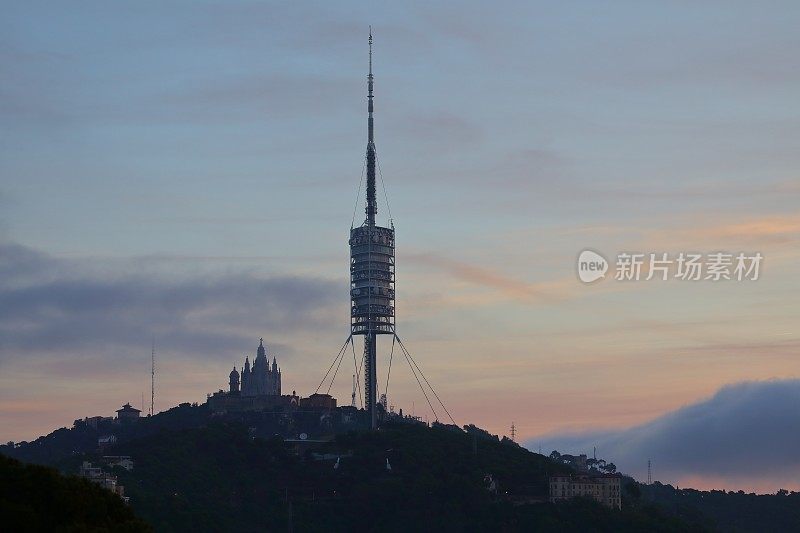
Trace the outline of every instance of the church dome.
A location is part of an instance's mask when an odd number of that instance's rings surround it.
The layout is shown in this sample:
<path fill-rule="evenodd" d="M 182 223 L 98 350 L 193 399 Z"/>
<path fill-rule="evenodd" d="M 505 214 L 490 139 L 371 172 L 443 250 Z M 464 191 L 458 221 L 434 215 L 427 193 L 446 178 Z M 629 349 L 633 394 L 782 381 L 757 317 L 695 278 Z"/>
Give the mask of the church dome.
<path fill-rule="evenodd" d="M 229 376 L 232 379 L 236 378 L 234 379 L 238 380 L 239 378 L 239 374 L 235 367 L 234 367 Z"/>

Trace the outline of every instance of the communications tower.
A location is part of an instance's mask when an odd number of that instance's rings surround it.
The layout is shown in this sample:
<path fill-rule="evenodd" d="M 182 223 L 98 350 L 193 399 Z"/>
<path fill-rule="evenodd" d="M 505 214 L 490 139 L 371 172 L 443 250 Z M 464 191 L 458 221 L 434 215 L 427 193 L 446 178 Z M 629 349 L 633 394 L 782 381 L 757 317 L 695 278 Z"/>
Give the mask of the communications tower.
<path fill-rule="evenodd" d="M 377 429 L 379 404 L 385 411 L 388 405 L 387 396 L 395 344 L 399 347 L 436 421 L 440 418 L 433 403 L 437 403 L 453 425 L 457 425 L 436 391 L 397 333 L 395 323 L 395 234 L 387 197 L 388 227 L 377 225 L 376 169 L 380 175 L 374 139 L 372 49 L 372 34 L 370 29 L 369 41 L 368 102 L 368 133 L 365 165 L 367 178 L 365 218 L 363 223 L 357 227 L 351 225 L 349 242 L 350 250 L 350 333 L 317 387 L 317 394 L 328 381 L 327 391 L 329 395 L 349 345 L 352 350 L 355 376 L 351 405 L 355 406 L 356 386 L 360 390 L 360 371 L 364 368 L 364 407 L 367 413 L 370 428 Z M 377 337 L 386 334 L 391 337 L 384 393 L 379 395 L 377 387 Z M 360 366 L 357 362 L 354 338 L 357 334 L 364 337 L 363 359 Z"/>
<path fill-rule="evenodd" d="M 388 228 L 376 225 L 377 204 L 376 197 L 376 152 L 374 138 L 372 52 L 372 35 L 370 30 L 369 41 L 369 73 L 367 78 L 368 92 L 368 136 L 366 152 L 366 216 L 362 226 L 351 228 L 349 241 L 350 254 L 351 335 L 364 335 L 364 376 L 365 382 L 364 405 L 369 415 L 371 429 L 377 427 L 376 405 L 378 401 L 376 364 L 378 335 L 395 335 L 394 311 L 395 291 L 395 243 L 393 222 Z"/>

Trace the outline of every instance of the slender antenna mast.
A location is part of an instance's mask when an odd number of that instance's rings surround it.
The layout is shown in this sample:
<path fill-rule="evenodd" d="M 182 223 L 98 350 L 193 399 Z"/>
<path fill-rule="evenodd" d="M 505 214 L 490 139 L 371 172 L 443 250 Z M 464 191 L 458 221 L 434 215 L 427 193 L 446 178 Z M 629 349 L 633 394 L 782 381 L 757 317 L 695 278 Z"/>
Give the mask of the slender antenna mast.
<path fill-rule="evenodd" d="M 649 458 L 647 468 L 648 468 L 647 475 L 647 484 L 649 485 L 653 484 L 652 483 L 651 460 Z"/>
<path fill-rule="evenodd" d="M 514 423 L 513 420 L 511 426 L 510 430 L 511 434 L 511 438 L 512 442 L 515 442 L 516 436 L 516 428 Z"/>
<path fill-rule="evenodd" d="M 369 62 L 368 85 L 368 128 L 367 163 L 367 204 L 366 208 L 367 222 L 367 226 L 374 226 L 377 212 L 376 191 L 376 152 L 374 140 L 373 99 L 373 84 L 374 80 L 372 70 L 372 47 L 373 39 L 370 25 L 369 44 Z"/>
<path fill-rule="evenodd" d="M 154 338 L 152 343 L 151 360 L 151 393 L 150 416 L 154 416 L 154 387 L 155 365 L 155 343 Z"/>
<path fill-rule="evenodd" d="M 356 376 L 354 373 L 352 377 L 353 379 L 352 391 L 351 400 L 351 406 L 354 407 L 356 406 Z"/>

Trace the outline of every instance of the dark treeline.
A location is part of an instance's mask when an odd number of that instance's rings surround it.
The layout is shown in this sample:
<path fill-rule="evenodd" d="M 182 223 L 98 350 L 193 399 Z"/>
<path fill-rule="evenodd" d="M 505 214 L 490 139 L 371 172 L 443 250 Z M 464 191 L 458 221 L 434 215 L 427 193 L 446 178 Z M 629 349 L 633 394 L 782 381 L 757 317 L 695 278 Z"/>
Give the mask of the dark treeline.
<path fill-rule="evenodd" d="M 115 494 L 86 480 L 73 476 L 64 476 L 54 469 L 37 465 L 25 464 L 10 458 L 0 455 L 0 523 L 5 532 L 88 531 L 141 532 L 152 530 L 145 522 L 135 516 L 134 512 Z"/>
<path fill-rule="evenodd" d="M 703 520 L 709 524 L 714 524 L 721 531 L 751 532 L 774 531 L 800 531 L 800 493 L 794 492 L 780 491 L 776 494 L 758 494 L 720 490 L 702 491 L 691 489 L 678 489 L 657 482 L 651 485 L 640 485 L 642 500 L 656 503 L 669 514 L 693 520 Z"/>

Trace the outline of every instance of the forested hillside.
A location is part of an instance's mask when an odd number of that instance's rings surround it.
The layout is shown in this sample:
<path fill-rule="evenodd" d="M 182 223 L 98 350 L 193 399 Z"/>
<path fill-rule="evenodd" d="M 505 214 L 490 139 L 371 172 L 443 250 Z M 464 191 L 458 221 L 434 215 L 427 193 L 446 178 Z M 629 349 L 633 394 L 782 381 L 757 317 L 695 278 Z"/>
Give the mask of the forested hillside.
<path fill-rule="evenodd" d="M 793 530 L 800 523 L 798 494 L 761 496 L 710 491 L 677 490 L 663 485 L 644 486 L 629 478 L 623 484 L 623 511 L 614 511 L 583 500 L 557 505 L 547 503 L 548 476 L 571 471 L 570 466 L 527 450 L 506 439 L 501 440 L 476 427 L 389 423 L 377 432 L 354 431 L 329 434 L 330 442 L 294 442 L 275 435 L 287 423 L 284 417 L 255 413 L 237 417 L 211 417 L 204 406 L 183 405 L 127 426 L 112 426 L 118 442 L 103 454 L 131 455 L 136 467 L 130 472 L 116 467 L 115 472 L 131 500 L 131 508 L 158 531 L 286 531 L 291 524 L 295 531 L 371 529 L 383 531 L 404 530 L 410 525 L 449 530 L 525 530 L 676 531 L 688 529 L 734 531 Z M 63 428 L 32 442 L 0 446 L 0 452 L 23 460 L 55 466 L 64 473 L 75 474 L 82 460 L 101 462 L 96 437 L 108 431 L 79 424 L 70 429 Z M 305 422 L 289 421 L 293 430 Z M 490 491 L 489 475 L 496 485 L 496 491 Z M 32 511 L 19 507 L 20 517 Z"/>
<path fill-rule="evenodd" d="M 75 531 L 93 531 L 136 532 L 151 531 L 150 527 L 135 515 L 133 510 L 129 507 L 115 494 L 86 480 L 73 476 L 64 476 L 54 469 L 36 465 L 26 464 L 0 455 L 0 521 L 3 531 L 14 532 Z"/>
<path fill-rule="evenodd" d="M 615 512 L 590 501 L 576 501 L 557 506 L 547 503 L 547 477 L 568 468 L 510 443 L 442 426 L 434 428 L 412 425 L 399 425 L 376 432 L 354 432 L 340 435 L 333 441 L 296 454 L 280 439 L 252 439 L 246 428 L 237 424 L 211 423 L 207 427 L 160 434 L 120 445 L 117 451 L 137 458 L 133 472 L 117 471 L 137 511 L 160 531 L 234 530 L 241 531 L 287 531 L 291 524 L 295 531 L 407 531 L 411 528 L 465 531 L 507 530 L 598 531 L 683 531 L 689 527 L 685 522 L 665 516 L 654 508 L 643 506 Z M 498 491 L 489 491 L 487 473 L 497 482 Z"/>

